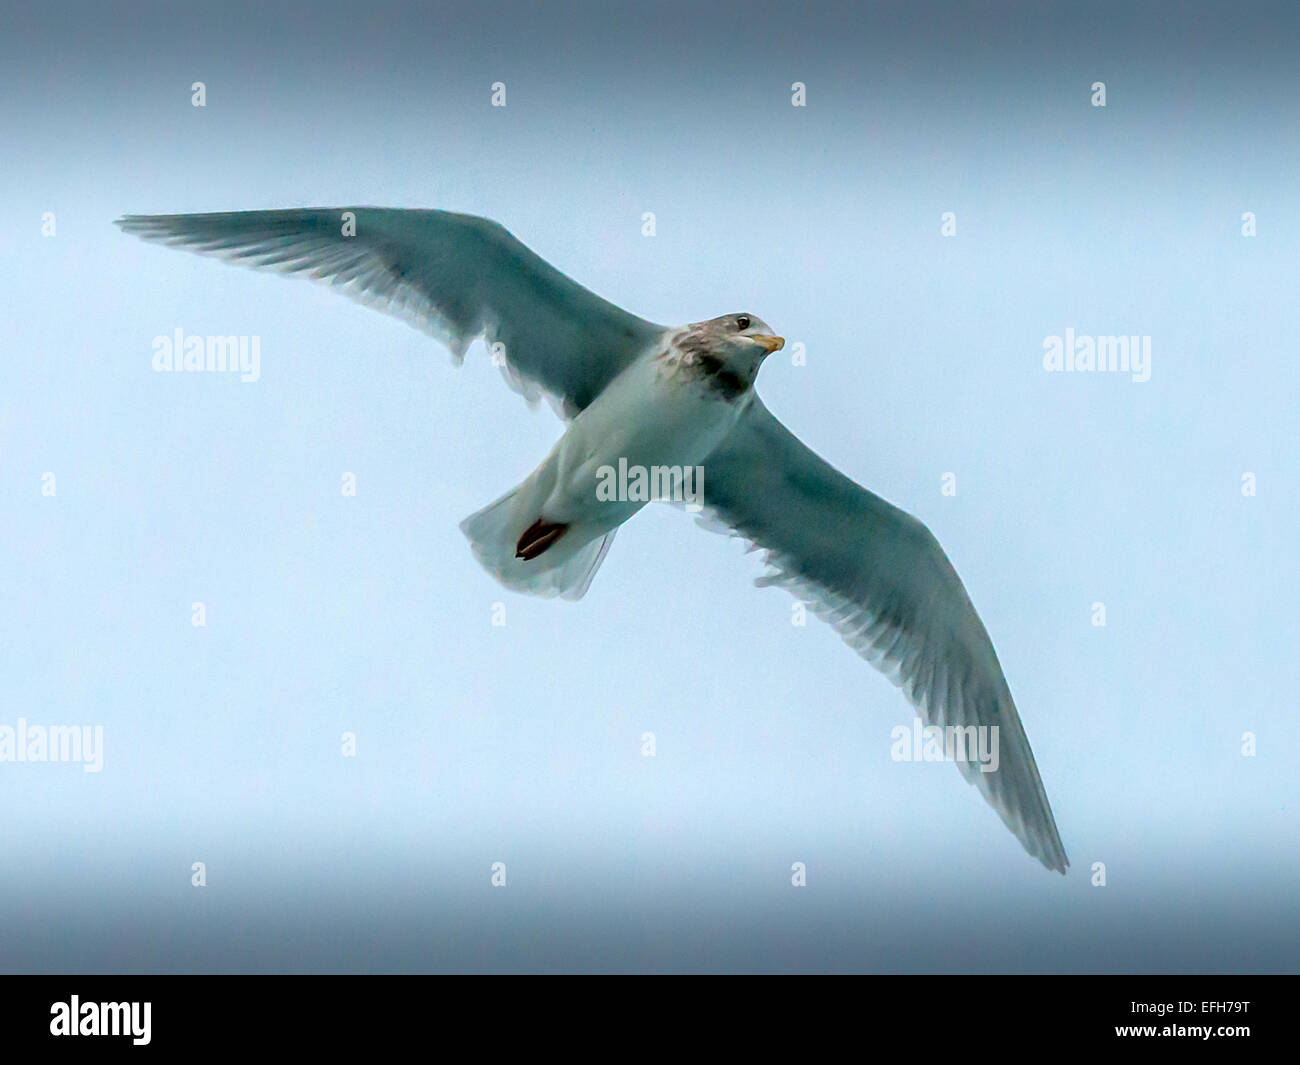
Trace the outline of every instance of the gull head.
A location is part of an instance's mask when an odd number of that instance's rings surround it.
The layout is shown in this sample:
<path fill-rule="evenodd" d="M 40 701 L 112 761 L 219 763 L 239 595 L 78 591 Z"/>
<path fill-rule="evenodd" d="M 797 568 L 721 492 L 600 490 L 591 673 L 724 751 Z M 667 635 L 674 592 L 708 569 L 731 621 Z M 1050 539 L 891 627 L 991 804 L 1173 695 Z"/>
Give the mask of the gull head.
<path fill-rule="evenodd" d="M 771 328 L 757 316 L 743 312 L 719 317 L 688 325 L 677 342 L 688 363 L 693 363 L 706 373 L 725 378 L 745 389 L 752 384 L 764 359 L 784 346 L 784 338 L 773 334 Z"/>

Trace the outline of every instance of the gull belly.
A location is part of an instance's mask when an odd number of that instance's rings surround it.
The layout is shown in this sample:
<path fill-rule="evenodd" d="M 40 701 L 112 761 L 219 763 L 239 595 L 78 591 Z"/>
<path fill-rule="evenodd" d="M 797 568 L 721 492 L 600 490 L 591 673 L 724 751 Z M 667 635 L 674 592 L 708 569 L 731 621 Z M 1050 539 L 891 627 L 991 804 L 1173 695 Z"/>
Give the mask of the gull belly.
<path fill-rule="evenodd" d="M 680 352 L 671 345 L 656 347 L 626 368 L 591 405 L 577 416 L 534 475 L 549 488 L 540 513 L 547 520 L 583 526 L 597 534 L 617 528 L 646 504 L 645 499 L 602 499 L 596 488 L 609 470 L 700 467 L 707 478 L 706 459 L 727 436 L 748 404 L 750 394 L 734 399 L 724 398 L 684 361 Z"/>

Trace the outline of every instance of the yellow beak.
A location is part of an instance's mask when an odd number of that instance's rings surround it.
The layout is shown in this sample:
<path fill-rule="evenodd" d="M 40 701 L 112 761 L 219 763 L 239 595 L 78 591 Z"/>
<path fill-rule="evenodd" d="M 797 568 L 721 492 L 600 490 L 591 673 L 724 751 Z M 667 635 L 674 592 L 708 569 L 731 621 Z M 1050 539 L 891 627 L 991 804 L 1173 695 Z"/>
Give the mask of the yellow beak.
<path fill-rule="evenodd" d="M 783 337 L 770 335 L 756 334 L 749 338 L 767 350 L 769 354 L 782 349 L 784 345 L 785 341 Z"/>

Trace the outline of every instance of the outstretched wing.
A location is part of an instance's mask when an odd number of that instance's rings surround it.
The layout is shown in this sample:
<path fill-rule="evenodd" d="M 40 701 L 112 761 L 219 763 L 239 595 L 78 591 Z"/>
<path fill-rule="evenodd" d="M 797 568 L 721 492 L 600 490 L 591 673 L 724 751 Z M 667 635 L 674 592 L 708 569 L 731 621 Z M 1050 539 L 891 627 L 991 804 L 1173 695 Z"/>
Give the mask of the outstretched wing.
<path fill-rule="evenodd" d="M 504 345 L 506 378 L 531 401 L 543 392 L 557 401 L 564 416 L 571 417 L 587 405 L 662 329 L 605 301 L 549 265 L 498 224 L 482 218 L 440 211 L 375 208 L 313 208 L 307 209 L 153 216 L 127 215 L 116 222 L 126 232 L 154 241 L 332 284 L 351 297 L 407 320 L 447 345 L 459 361 L 474 338 Z"/>
<path fill-rule="evenodd" d="M 834 626 L 848 644 L 902 688 L 928 726 L 998 726 L 999 767 L 985 774 L 976 761 L 958 761 L 965 779 L 975 784 L 1029 853 L 1048 868 L 1063 873 L 1069 864 L 1026 736 L 991 641 L 951 563 L 929 530 L 919 521 L 852 482 L 800 442 L 757 399 L 725 442 L 706 461 L 704 499 L 712 517 L 766 550 L 773 571 L 758 583 L 785 586 Z"/>

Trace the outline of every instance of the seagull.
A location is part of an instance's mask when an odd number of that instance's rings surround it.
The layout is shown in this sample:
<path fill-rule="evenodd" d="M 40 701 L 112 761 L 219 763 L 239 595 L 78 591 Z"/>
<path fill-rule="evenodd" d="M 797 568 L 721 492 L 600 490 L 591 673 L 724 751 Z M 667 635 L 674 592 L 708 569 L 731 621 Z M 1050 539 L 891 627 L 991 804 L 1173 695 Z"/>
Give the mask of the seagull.
<path fill-rule="evenodd" d="M 672 328 L 646 321 L 602 299 L 557 270 L 492 220 L 445 211 L 378 208 L 301 209 L 122 217 L 115 223 L 127 234 L 252 266 L 311 278 L 420 327 L 448 347 L 459 365 L 474 340 L 485 340 L 512 387 L 533 404 L 545 396 L 567 425 L 551 453 L 523 483 L 461 524 L 476 559 L 503 585 L 520 593 L 578 599 L 586 592 L 620 525 L 646 505 L 645 492 L 599 492 L 599 478 L 613 468 L 697 470 L 702 521 L 764 550 L 768 571 L 756 584 L 784 587 L 833 626 L 847 644 L 901 688 L 927 728 L 993 730 L 999 747 L 996 769 L 967 757 L 956 764 L 1033 858 L 1063 875 L 1069 864 L 1031 749 L 991 640 L 947 555 L 923 523 L 847 478 L 796 438 L 753 391 L 759 368 L 785 342 L 758 316 L 741 312 Z"/>

